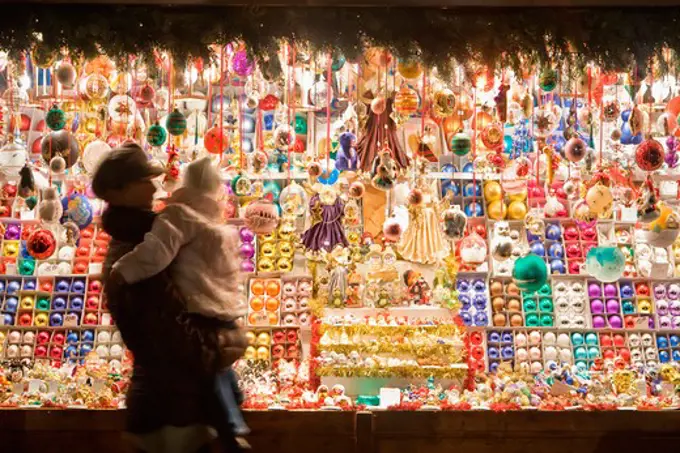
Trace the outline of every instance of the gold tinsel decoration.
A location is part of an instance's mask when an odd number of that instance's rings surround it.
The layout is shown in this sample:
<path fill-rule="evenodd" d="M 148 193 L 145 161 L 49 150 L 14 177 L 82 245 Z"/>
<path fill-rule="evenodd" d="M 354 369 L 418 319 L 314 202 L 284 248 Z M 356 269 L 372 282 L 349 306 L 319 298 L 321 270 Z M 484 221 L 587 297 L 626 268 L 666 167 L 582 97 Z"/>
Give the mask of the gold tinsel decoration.
<path fill-rule="evenodd" d="M 324 334 L 328 331 L 330 335 L 339 335 L 345 333 L 350 336 L 359 335 L 369 335 L 379 337 L 400 334 L 405 336 L 423 333 L 441 337 L 457 337 L 462 338 L 462 332 L 458 326 L 451 324 L 429 325 L 416 326 L 412 325 L 380 326 L 367 325 L 363 324 L 338 326 L 325 324 L 320 326 L 320 334 Z"/>
<path fill-rule="evenodd" d="M 325 351 L 348 354 L 353 351 L 357 351 L 361 354 L 407 354 L 415 356 L 417 358 L 427 358 L 435 356 L 449 359 L 450 363 L 457 363 L 462 361 L 465 356 L 465 349 L 463 343 L 460 346 L 452 344 L 426 344 L 394 343 L 388 338 L 382 338 L 379 342 L 362 344 L 341 344 L 319 345 L 319 351 Z"/>
<path fill-rule="evenodd" d="M 432 377 L 440 379 L 463 379 L 467 374 L 467 364 L 461 364 L 450 367 L 422 367 L 415 365 L 405 366 L 383 367 L 349 366 L 338 367 L 334 366 L 320 366 L 315 369 L 317 376 L 354 377 L 389 378 L 391 377 L 414 378 L 427 378 Z"/>

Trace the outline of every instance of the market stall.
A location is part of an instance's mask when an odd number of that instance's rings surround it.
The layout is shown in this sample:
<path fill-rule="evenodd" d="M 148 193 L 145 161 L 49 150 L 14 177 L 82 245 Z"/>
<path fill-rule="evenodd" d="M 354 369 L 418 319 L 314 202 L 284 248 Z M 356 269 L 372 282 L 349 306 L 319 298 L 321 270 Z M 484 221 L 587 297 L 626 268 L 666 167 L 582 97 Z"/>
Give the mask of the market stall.
<path fill-rule="evenodd" d="M 258 443 L 283 446 L 303 424 L 312 448 L 393 451 L 406 438 L 440 448 L 465 438 L 469 448 L 512 448 L 510 439 L 533 438 L 538 446 L 568 436 L 574 446 L 602 443 L 626 427 L 639 426 L 640 439 L 673 440 L 670 428 L 680 404 L 680 219 L 678 211 L 680 169 L 680 100 L 675 9 L 578 9 L 190 8 L 59 5 L 36 8 L 17 6 L 11 18 L 0 17 L 0 223 L 3 227 L 0 248 L 0 404 L 10 425 L 31 430 L 35 420 L 79 420 L 83 412 L 17 412 L 22 409 L 122 409 L 133 363 L 103 297 L 101 273 L 110 238 L 99 223 L 104 204 L 93 195 L 90 180 L 101 159 L 121 144 L 135 142 L 166 171 L 157 181 L 158 210 L 179 187 L 188 164 L 206 156 L 221 175 L 219 220 L 239 231 L 238 255 L 249 345 L 237 368 Z M 107 435 L 117 435 L 121 412 L 95 412 L 91 422 L 114 427 Z M 285 419 L 272 436 L 264 434 L 275 421 Z M 283 418 L 280 410 L 301 411 Z"/>

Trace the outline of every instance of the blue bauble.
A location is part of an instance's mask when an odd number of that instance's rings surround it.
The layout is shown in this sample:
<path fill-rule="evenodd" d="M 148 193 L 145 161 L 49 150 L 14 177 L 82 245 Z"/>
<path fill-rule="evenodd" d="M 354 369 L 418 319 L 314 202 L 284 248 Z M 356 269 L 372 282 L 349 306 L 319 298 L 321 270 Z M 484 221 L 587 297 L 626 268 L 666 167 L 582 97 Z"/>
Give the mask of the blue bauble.
<path fill-rule="evenodd" d="M 544 256 L 545 254 L 545 248 L 542 242 L 535 242 L 533 243 L 532 243 L 530 248 L 532 253 L 534 253 L 539 256 Z"/>
<path fill-rule="evenodd" d="M 448 173 L 452 173 L 457 172 L 457 168 L 452 164 L 448 163 L 446 164 L 444 164 L 441 168 L 441 172 Z"/>
<path fill-rule="evenodd" d="M 241 129 L 244 134 L 251 134 L 255 132 L 256 125 L 256 121 L 254 116 L 248 115 L 243 115 L 243 119 Z"/>
<path fill-rule="evenodd" d="M 7 293 L 10 294 L 15 294 L 19 291 L 21 286 L 20 282 L 16 280 L 13 280 L 8 283 L 7 288 Z"/>
<path fill-rule="evenodd" d="M 449 180 L 443 180 L 441 190 L 442 198 L 445 197 L 448 192 L 452 192 L 452 196 L 456 196 L 460 195 L 460 186 L 455 181 Z"/>
<path fill-rule="evenodd" d="M 672 357 L 673 361 L 678 362 L 680 362 L 680 350 L 675 349 L 675 350 L 672 351 Z"/>
<path fill-rule="evenodd" d="M 92 352 L 92 345 L 89 343 L 83 343 L 81 346 L 80 350 L 80 354 L 81 356 L 85 356 L 91 352 Z"/>
<path fill-rule="evenodd" d="M 13 315 L 9 314 L 10 313 L 5 313 L 3 316 L 3 321 L 5 326 L 9 326 L 14 325 L 14 319 Z"/>
<path fill-rule="evenodd" d="M 551 274 L 565 274 L 566 270 L 565 265 L 563 261 L 558 259 L 553 259 L 550 263 Z"/>
<path fill-rule="evenodd" d="M 91 330 L 86 330 L 82 332 L 82 340 L 86 342 L 89 342 L 94 341 L 94 332 Z"/>
<path fill-rule="evenodd" d="M 62 199 L 62 205 L 64 213 L 62 220 L 64 221 L 72 221 L 81 229 L 83 229 L 90 225 L 93 219 L 93 208 L 88 198 L 82 194 L 74 193 Z"/>
<path fill-rule="evenodd" d="M 660 351 L 658 355 L 659 359 L 661 363 L 666 363 L 670 361 L 670 356 L 668 352 L 669 351 Z"/>
<path fill-rule="evenodd" d="M 472 324 L 472 315 L 468 312 L 461 312 L 460 315 L 463 322 L 466 326 L 471 326 Z"/>
<path fill-rule="evenodd" d="M 24 283 L 24 290 L 30 291 L 34 291 L 36 288 L 37 282 L 34 280 L 25 280 Z"/>
<path fill-rule="evenodd" d="M 511 154 L 513 150 L 513 142 L 512 137 L 508 135 L 504 135 L 503 140 L 503 149 L 506 154 Z"/>
<path fill-rule="evenodd" d="M 316 179 L 321 183 L 328 185 L 332 185 L 336 183 L 339 177 L 340 173 L 335 167 L 331 172 L 325 171 Z"/>
<path fill-rule="evenodd" d="M 274 129 L 275 120 L 274 119 L 274 114 L 272 113 L 264 113 L 262 119 L 263 117 L 263 130 L 270 131 Z"/>
<path fill-rule="evenodd" d="M 78 354 L 77 349 L 75 345 L 69 345 L 64 351 L 64 357 L 68 359 L 76 359 Z"/>
<path fill-rule="evenodd" d="M 5 300 L 5 310 L 9 312 L 16 312 L 18 307 L 18 299 L 15 297 L 10 297 Z"/>
<path fill-rule="evenodd" d="M 462 170 L 463 173 L 472 173 L 474 169 L 474 165 L 472 163 L 469 163 L 465 164 Z"/>
<path fill-rule="evenodd" d="M 669 340 L 671 347 L 673 347 L 674 348 L 679 346 L 680 344 L 680 336 L 673 334 L 674 335 L 670 335 Z"/>
<path fill-rule="evenodd" d="M 623 274 L 626 262 L 623 252 L 617 247 L 598 246 L 590 249 L 586 257 L 586 264 L 585 268 L 588 273 L 595 278 L 600 281 L 608 283 L 617 281 Z"/>
<path fill-rule="evenodd" d="M 463 192 L 464 192 L 464 196 L 469 197 L 475 196 L 480 197 L 482 196 L 481 184 L 470 182 L 465 184 Z"/>
<path fill-rule="evenodd" d="M 669 347 L 669 343 L 667 338 L 662 336 L 658 336 L 657 339 L 657 344 L 658 348 L 663 349 L 665 349 Z"/>
<path fill-rule="evenodd" d="M 69 344 L 77 343 L 79 340 L 78 334 L 75 332 L 69 332 L 66 339 L 66 342 Z"/>
<path fill-rule="evenodd" d="M 464 211 L 468 217 L 481 217 L 483 214 L 483 210 L 481 205 L 479 202 L 473 201 L 474 202 L 469 202 L 465 207 Z"/>
<path fill-rule="evenodd" d="M 547 239 L 555 241 L 560 240 L 561 236 L 561 229 L 559 225 L 555 224 L 550 224 L 546 229 L 546 237 Z"/>

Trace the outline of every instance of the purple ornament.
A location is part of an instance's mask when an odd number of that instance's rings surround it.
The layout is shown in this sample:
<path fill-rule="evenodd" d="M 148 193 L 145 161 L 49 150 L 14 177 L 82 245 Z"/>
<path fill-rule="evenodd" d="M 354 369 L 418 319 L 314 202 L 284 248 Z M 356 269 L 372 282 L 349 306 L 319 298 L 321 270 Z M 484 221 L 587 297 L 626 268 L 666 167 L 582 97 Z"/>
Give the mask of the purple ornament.
<path fill-rule="evenodd" d="M 489 371 L 492 373 L 496 372 L 499 366 L 499 364 L 498 362 L 494 362 L 489 364 Z"/>
<path fill-rule="evenodd" d="M 245 273 L 251 273 L 255 271 L 255 266 L 252 260 L 243 260 L 241 263 L 241 271 Z"/>
<path fill-rule="evenodd" d="M 675 300 L 670 303 L 670 311 L 672 315 L 676 316 L 680 315 L 680 300 Z"/>
<path fill-rule="evenodd" d="M 33 291 L 36 289 L 37 282 L 34 280 L 26 280 L 24 283 L 24 290 Z"/>
<path fill-rule="evenodd" d="M 485 308 L 487 302 L 486 297 L 482 294 L 475 294 L 473 298 L 473 306 L 479 310 L 481 310 Z"/>
<path fill-rule="evenodd" d="M 593 327 L 596 328 L 602 328 L 606 327 L 606 322 L 604 316 L 596 315 L 597 316 L 593 316 Z"/>
<path fill-rule="evenodd" d="M 591 312 L 594 314 L 600 314 L 604 312 L 604 305 L 601 299 L 593 299 L 591 302 Z"/>
<path fill-rule="evenodd" d="M 506 343 L 512 343 L 513 341 L 513 337 L 511 332 L 503 332 L 501 335 L 501 342 Z"/>
<path fill-rule="evenodd" d="M 66 307 L 66 299 L 63 297 L 55 297 L 53 300 L 52 305 L 52 309 L 55 310 L 64 310 Z"/>
<path fill-rule="evenodd" d="M 21 286 L 20 282 L 15 280 L 8 282 L 7 289 L 7 293 L 10 294 L 16 294 L 19 290 Z"/>
<path fill-rule="evenodd" d="M 658 300 L 656 301 L 656 305 L 657 311 L 659 315 L 667 315 L 669 312 L 669 304 L 667 300 L 663 299 L 662 300 Z"/>
<path fill-rule="evenodd" d="M 3 237 L 7 240 L 19 240 L 21 235 L 21 230 L 20 225 L 16 224 L 8 224 L 6 227 L 5 233 L 5 237 Z"/>
<path fill-rule="evenodd" d="M 513 348 L 511 346 L 507 346 L 502 348 L 502 356 L 504 360 L 507 360 L 512 358 L 514 354 Z"/>
<path fill-rule="evenodd" d="M 618 300 L 614 299 L 608 299 L 606 303 L 607 314 L 608 313 L 619 313 L 620 309 L 620 306 Z"/>
<path fill-rule="evenodd" d="M 544 245 L 540 242 L 535 242 L 531 244 L 531 252 L 539 256 L 544 256 L 545 254 L 545 249 Z"/>
<path fill-rule="evenodd" d="M 472 315 L 468 312 L 461 312 L 460 315 L 462 320 L 464 324 L 468 326 L 472 325 Z"/>
<path fill-rule="evenodd" d="M 654 286 L 654 293 L 655 299 L 664 299 L 666 295 L 666 289 L 665 285 L 662 284 L 658 284 Z"/>
<path fill-rule="evenodd" d="M 659 319 L 659 327 L 662 329 L 669 329 L 671 326 L 671 317 L 669 316 L 660 316 Z"/>
<path fill-rule="evenodd" d="M 62 314 L 58 313 L 52 313 L 50 316 L 50 326 L 61 326 L 63 323 L 63 318 Z"/>
<path fill-rule="evenodd" d="M 476 326 L 486 326 L 488 323 L 488 317 L 486 313 L 482 311 L 478 311 L 475 315 L 474 317 L 474 321 Z"/>
<path fill-rule="evenodd" d="M 15 325 L 14 324 L 14 319 L 13 315 L 9 314 L 10 313 L 5 313 L 3 316 L 4 325 L 7 326 Z"/>
<path fill-rule="evenodd" d="M 604 293 L 605 297 L 615 297 L 617 296 L 617 292 L 616 285 L 611 283 L 608 283 L 604 285 Z"/>
<path fill-rule="evenodd" d="M 672 321 L 672 328 L 676 329 L 679 328 L 680 328 L 680 316 L 673 316 Z"/>
<path fill-rule="evenodd" d="M 466 292 L 470 289 L 470 285 L 469 281 L 465 280 L 458 280 L 457 285 L 457 290 L 460 292 Z"/>
<path fill-rule="evenodd" d="M 613 328 L 618 329 L 623 327 L 623 325 L 622 318 L 618 315 L 613 315 L 609 317 L 609 324 L 611 328 Z"/>
<path fill-rule="evenodd" d="M 488 341 L 491 343 L 496 343 L 500 342 L 501 337 L 499 332 L 495 331 L 493 331 L 489 333 L 488 337 Z"/>
<path fill-rule="evenodd" d="M 478 292 L 482 292 L 486 289 L 486 285 L 483 279 L 476 279 L 473 283 L 473 290 Z"/>
<path fill-rule="evenodd" d="M 81 280 L 75 280 L 71 286 L 71 292 L 78 293 L 84 293 L 85 289 L 85 282 Z"/>
<path fill-rule="evenodd" d="M 10 297 L 6 299 L 5 304 L 5 310 L 9 312 L 16 312 L 18 307 L 18 299 L 15 297 Z"/>
<path fill-rule="evenodd" d="M 470 308 L 471 304 L 471 302 L 469 296 L 465 295 L 460 295 L 459 297 L 459 301 L 461 304 L 461 308 L 465 310 L 467 310 Z"/>
<path fill-rule="evenodd" d="M 82 310 L 84 305 L 83 298 L 79 296 L 78 296 L 71 298 L 70 303 L 71 308 L 75 310 Z"/>
<path fill-rule="evenodd" d="M 596 283 L 590 283 L 588 287 L 588 294 L 590 298 L 600 297 L 602 293 L 600 285 Z"/>
<path fill-rule="evenodd" d="M 249 243 L 253 242 L 254 238 L 255 237 L 253 232 L 248 228 L 246 227 L 242 227 L 244 228 L 241 228 L 239 233 L 240 235 L 241 241 L 245 243 Z"/>
<path fill-rule="evenodd" d="M 241 245 L 240 250 L 240 255 L 242 259 L 250 259 L 254 256 L 255 252 L 255 250 L 252 244 L 250 243 L 245 243 Z"/>
<path fill-rule="evenodd" d="M 680 296 L 680 285 L 674 283 L 670 285 L 669 286 L 667 290 L 667 295 L 669 299 L 673 300 L 677 300 Z"/>
<path fill-rule="evenodd" d="M 69 291 L 69 286 L 70 288 L 69 282 L 65 280 L 61 280 L 57 282 L 56 287 L 56 292 L 60 292 L 65 293 Z"/>
<path fill-rule="evenodd" d="M 496 359 L 500 356 L 500 352 L 498 348 L 496 347 L 489 347 L 488 350 L 488 355 L 490 359 Z"/>
<path fill-rule="evenodd" d="M 621 290 L 621 294 L 624 298 L 628 298 L 633 297 L 634 293 L 634 290 L 631 284 L 622 284 L 620 290 Z"/>
<path fill-rule="evenodd" d="M 232 59 L 232 69 L 234 73 L 241 77 L 246 77 L 252 74 L 254 67 L 253 63 L 248 59 L 246 50 L 240 50 L 235 52 Z"/>

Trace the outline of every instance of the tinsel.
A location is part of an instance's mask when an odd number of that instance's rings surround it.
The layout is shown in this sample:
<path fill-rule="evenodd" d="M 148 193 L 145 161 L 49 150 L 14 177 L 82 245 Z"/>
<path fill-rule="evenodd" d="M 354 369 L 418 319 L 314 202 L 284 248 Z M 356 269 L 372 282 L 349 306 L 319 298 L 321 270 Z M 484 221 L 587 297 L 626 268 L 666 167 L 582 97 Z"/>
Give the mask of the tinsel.
<path fill-rule="evenodd" d="M 528 63 L 546 63 L 556 60 L 571 60 L 576 64 L 592 61 L 609 69 L 631 68 L 636 63 L 642 68 L 666 46 L 676 50 L 680 49 L 680 37 L 677 33 L 680 12 L 678 8 L 496 8 L 323 7 L 193 6 L 79 5 L 48 5 L 17 2 L 5 5 L 7 13 L 0 18 L 0 47 L 17 56 L 42 39 L 41 52 L 58 52 L 68 48 L 74 55 L 94 56 L 101 51 L 122 61 L 130 54 L 151 58 L 155 49 L 170 51 L 178 63 L 189 57 L 209 57 L 208 44 L 215 43 L 225 44 L 239 39 L 245 42 L 251 55 L 262 62 L 278 47 L 277 39 L 292 38 L 298 43 L 310 42 L 317 49 L 336 50 L 353 61 L 367 45 L 385 46 L 401 57 L 419 59 L 430 67 L 438 65 L 441 72 L 450 70 L 441 63 L 453 58 L 462 62 L 475 60 L 490 64 L 499 63 L 520 70 Z"/>
<path fill-rule="evenodd" d="M 328 331 L 330 335 L 339 335 L 345 333 L 350 336 L 357 335 L 369 335 L 378 337 L 394 335 L 413 335 L 419 330 L 426 334 L 441 337 L 449 337 L 457 336 L 462 334 L 460 327 L 452 324 L 430 325 L 415 326 L 413 325 L 406 325 L 386 326 L 361 324 L 351 325 L 327 325 L 323 324 L 319 326 L 319 333 L 322 335 Z"/>
<path fill-rule="evenodd" d="M 521 410 L 521 406 L 517 403 L 511 402 L 494 402 L 489 405 L 489 409 L 495 412 L 501 412 L 514 411 Z"/>
<path fill-rule="evenodd" d="M 412 411 L 419 410 L 423 405 L 423 403 L 419 401 L 407 401 L 405 402 L 401 402 L 398 404 L 389 406 L 388 409 L 390 411 Z"/>
<path fill-rule="evenodd" d="M 452 404 L 447 401 L 441 402 L 441 409 L 445 411 L 468 411 L 472 409 L 472 405 L 466 401 L 462 401 Z"/>
<path fill-rule="evenodd" d="M 342 344 L 321 345 L 317 346 L 319 351 L 332 351 L 347 354 L 354 351 L 364 354 L 411 354 L 417 357 L 437 356 L 450 358 L 454 362 L 459 362 L 465 355 L 465 348 L 450 344 L 425 344 L 395 343 L 389 338 L 384 338 L 379 342 L 375 343 L 357 344 L 350 344 L 346 345 Z"/>
<path fill-rule="evenodd" d="M 432 377 L 440 379 L 463 379 L 467 374 L 467 368 L 433 367 L 422 367 L 415 365 L 409 366 L 381 367 L 353 366 L 317 366 L 316 370 L 317 376 L 354 377 L 361 377 L 384 378 L 396 377 L 409 378 L 427 378 Z"/>

